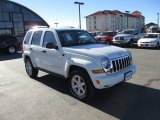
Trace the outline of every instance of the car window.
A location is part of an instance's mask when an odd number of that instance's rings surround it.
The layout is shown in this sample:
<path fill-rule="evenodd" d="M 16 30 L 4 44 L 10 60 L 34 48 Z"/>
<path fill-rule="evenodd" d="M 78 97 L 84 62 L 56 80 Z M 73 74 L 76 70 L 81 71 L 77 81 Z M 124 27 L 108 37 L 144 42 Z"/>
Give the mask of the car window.
<path fill-rule="evenodd" d="M 91 36 L 88 32 L 79 30 L 65 30 L 59 31 L 57 30 L 62 46 L 63 47 L 76 46 L 90 44 L 95 44 L 98 42 L 92 37 Z"/>
<path fill-rule="evenodd" d="M 29 41 L 32 34 L 32 31 L 31 31 L 27 32 L 27 33 L 24 39 L 24 44 L 29 44 Z"/>
<path fill-rule="evenodd" d="M 147 34 L 142 38 L 158 38 L 158 34 Z"/>
<path fill-rule="evenodd" d="M 49 43 L 54 43 L 52 44 L 57 45 L 55 37 L 53 33 L 53 32 L 48 31 L 46 32 L 45 33 L 43 41 L 43 47 L 46 47 L 46 44 Z"/>
<path fill-rule="evenodd" d="M 123 33 L 121 34 L 133 34 L 133 31 L 131 30 L 126 30 L 121 32 Z"/>
<path fill-rule="evenodd" d="M 32 40 L 31 44 L 34 45 L 38 45 L 39 47 L 42 34 L 42 31 L 35 31 L 33 37 L 32 36 Z"/>

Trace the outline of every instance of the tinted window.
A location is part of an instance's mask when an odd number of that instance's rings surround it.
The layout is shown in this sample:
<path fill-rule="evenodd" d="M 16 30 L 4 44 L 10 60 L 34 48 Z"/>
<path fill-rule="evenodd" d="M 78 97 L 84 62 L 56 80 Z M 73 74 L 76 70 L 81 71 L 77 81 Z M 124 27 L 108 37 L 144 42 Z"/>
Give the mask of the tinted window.
<path fill-rule="evenodd" d="M 143 37 L 144 38 L 158 38 L 158 34 L 148 34 Z"/>
<path fill-rule="evenodd" d="M 90 44 L 95 44 L 98 42 L 92 37 L 91 36 L 88 32 L 79 30 L 63 30 L 65 31 L 61 30 L 63 31 L 57 31 L 62 45 L 64 47 L 72 46 L 76 46 Z"/>
<path fill-rule="evenodd" d="M 49 31 L 47 31 L 44 36 L 43 45 L 43 47 L 46 47 L 46 44 L 49 43 L 54 43 L 54 45 L 58 45 L 56 43 L 55 37 L 53 33 Z"/>
<path fill-rule="evenodd" d="M 99 35 L 103 36 L 115 36 L 116 34 L 116 32 L 104 32 Z"/>
<path fill-rule="evenodd" d="M 125 30 L 127 31 L 122 31 L 122 34 L 133 34 L 133 30 Z"/>
<path fill-rule="evenodd" d="M 42 31 L 37 31 L 35 32 L 34 33 L 34 34 L 32 38 L 32 43 L 30 44 L 35 45 L 40 45 L 41 35 L 42 37 Z"/>
<path fill-rule="evenodd" d="M 26 37 L 24 39 L 24 44 L 29 44 L 30 36 L 31 38 L 32 32 L 30 30 L 28 33 L 27 31 Z"/>

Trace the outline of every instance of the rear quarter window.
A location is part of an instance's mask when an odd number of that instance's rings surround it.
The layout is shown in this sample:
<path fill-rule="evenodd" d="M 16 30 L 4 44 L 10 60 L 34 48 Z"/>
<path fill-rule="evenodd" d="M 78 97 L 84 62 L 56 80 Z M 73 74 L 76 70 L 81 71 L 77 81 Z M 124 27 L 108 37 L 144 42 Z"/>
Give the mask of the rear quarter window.
<path fill-rule="evenodd" d="M 27 33 L 24 39 L 24 44 L 27 44 L 28 46 L 29 42 L 29 41 L 31 37 L 32 33 L 32 31 L 31 31 L 27 32 Z"/>

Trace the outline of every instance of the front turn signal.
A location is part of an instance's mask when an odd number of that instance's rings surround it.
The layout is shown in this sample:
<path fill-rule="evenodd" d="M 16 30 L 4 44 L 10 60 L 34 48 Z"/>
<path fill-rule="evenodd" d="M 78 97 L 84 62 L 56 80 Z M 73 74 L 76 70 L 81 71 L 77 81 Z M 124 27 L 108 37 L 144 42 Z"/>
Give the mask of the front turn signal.
<path fill-rule="evenodd" d="M 95 74 L 101 74 L 106 72 L 102 69 L 98 69 L 100 70 L 92 70 L 92 73 Z"/>

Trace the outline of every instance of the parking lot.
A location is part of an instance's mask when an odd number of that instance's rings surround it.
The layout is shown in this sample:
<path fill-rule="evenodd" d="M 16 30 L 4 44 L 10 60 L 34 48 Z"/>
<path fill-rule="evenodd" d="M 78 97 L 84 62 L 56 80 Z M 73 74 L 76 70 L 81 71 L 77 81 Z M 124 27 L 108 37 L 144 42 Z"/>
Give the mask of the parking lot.
<path fill-rule="evenodd" d="M 129 49 L 132 53 L 134 62 L 137 66 L 137 72 L 135 76 L 129 81 L 124 84 L 120 84 L 108 89 L 98 92 L 96 96 L 90 101 L 85 103 L 75 99 L 71 96 L 68 89 L 66 80 L 59 78 L 53 76 L 43 72 L 40 72 L 37 78 L 34 80 L 28 77 L 26 73 L 24 68 L 24 64 L 20 54 L 8 55 L 0 54 L 0 120 L 118 120 L 116 119 L 125 120 L 160 120 L 160 50 L 148 49 L 141 49 L 133 48 Z"/>

